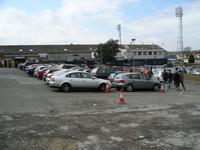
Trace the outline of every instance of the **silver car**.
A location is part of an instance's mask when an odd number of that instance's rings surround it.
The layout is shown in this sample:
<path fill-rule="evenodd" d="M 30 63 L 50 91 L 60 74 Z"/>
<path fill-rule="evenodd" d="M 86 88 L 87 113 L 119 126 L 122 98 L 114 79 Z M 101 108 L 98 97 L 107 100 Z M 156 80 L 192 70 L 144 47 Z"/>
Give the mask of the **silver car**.
<path fill-rule="evenodd" d="M 119 90 L 123 89 L 128 92 L 130 92 L 134 90 L 135 89 L 148 89 L 159 90 L 161 86 L 160 82 L 152 80 L 148 77 L 141 73 L 133 72 L 131 73 L 121 73 L 116 76 L 115 77 L 113 83 L 113 87 L 117 88 L 117 90 Z"/>
<path fill-rule="evenodd" d="M 56 75 L 50 79 L 49 84 L 50 87 L 55 87 L 60 88 L 60 90 L 64 92 L 68 92 L 72 89 L 98 89 L 102 91 L 104 91 L 106 87 L 111 88 L 111 84 L 110 81 L 102 79 L 99 79 L 95 77 L 88 73 L 80 71 L 69 71 L 64 74 L 56 76 Z"/>

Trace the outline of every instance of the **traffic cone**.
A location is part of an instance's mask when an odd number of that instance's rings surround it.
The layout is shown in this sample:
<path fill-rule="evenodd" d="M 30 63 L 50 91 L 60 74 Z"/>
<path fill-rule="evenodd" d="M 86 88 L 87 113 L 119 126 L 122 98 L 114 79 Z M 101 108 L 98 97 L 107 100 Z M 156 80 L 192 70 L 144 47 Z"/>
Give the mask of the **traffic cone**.
<path fill-rule="evenodd" d="M 161 84 L 160 92 L 163 93 L 165 92 L 163 84 Z"/>
<path fill-rule="evenodd" d="M 125 104 L 125 100 L 124 96 L 123 89 L 121 89 L 120 94 L 120 96 L 118 100 L 118 104 Z"/>
<path fill-rule="evenodd" d="M 105 92 L 105 93 L 109 93 L 110 91 L 108 83 L 106 83 Z"/>

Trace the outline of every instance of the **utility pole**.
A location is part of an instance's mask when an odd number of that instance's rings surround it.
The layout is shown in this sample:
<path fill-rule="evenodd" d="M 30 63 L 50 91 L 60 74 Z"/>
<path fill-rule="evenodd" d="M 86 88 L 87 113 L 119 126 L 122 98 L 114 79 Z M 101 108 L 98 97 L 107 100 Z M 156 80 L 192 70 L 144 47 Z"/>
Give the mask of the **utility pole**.
<path fill-rule="evenodd" d="M 136 39 L 134 38 L 132 39 L 131 40 L 131 44 L 132 56 L 132 62 L 135 67 L 134 60 L 134 53 L 133 46 Z"/>

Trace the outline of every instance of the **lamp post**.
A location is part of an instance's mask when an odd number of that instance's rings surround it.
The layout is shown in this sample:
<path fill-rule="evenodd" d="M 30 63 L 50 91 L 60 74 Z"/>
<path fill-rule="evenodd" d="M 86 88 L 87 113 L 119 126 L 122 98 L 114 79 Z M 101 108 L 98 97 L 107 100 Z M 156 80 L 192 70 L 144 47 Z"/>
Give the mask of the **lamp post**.
<path fill-rule="evenodd" d="M 131 40 L 131 44 L 132 56 L 132 61 L 133 65 L 135 65 L 134 62 L 134 53 L 133 46 L 136 39 L 134 38 L 132 39 Z"/>
<path fill-rule="evenodd" d="M 102 63 L 102 55 L 103 51 L 102 53 L 103 45 L 101 43 L 100 50 L 101 54 L 100 55 L 100 63 L 102 66 L 103 61 Z"/>

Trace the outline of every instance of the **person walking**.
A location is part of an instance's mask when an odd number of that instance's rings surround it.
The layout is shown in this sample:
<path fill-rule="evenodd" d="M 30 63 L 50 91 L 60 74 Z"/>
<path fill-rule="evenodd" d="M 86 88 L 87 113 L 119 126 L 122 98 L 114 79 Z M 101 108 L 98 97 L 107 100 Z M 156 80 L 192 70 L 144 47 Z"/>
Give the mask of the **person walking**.
<path fill-rule="evenodd" d="M 172 86 L 173 75 L 171 71 L 171 69 L 169 69 L 168 78 L 168 88 L 169 90 Z"/>
<path fill-rule="evenodd" d="M 184 91 L 185 91 L 184 78 L 184 76 L 182 72 L 180 71 L 179 70 L 180 80 L 180 84 L 181 84 Z"/>
<path fill-rule="evenodd" d="M 164 68 L 163 74 L 162 72 L 163 83 L 163 87 L 166 88 L 166 86 L 168 79 L 168 74 Z"/>
<path fill-rule="evenodd" d="M 174 74 L 173 79 L 176 90 L 179 90 L 180 83 L 181 77 L 180 79 L 180 74 L 178 73 L 178 69 L 176 69 L 176 72 Z"/>

